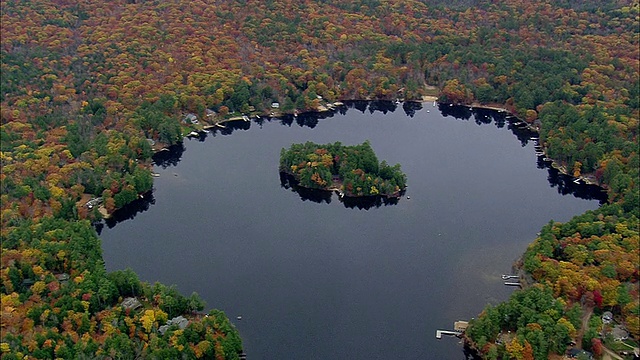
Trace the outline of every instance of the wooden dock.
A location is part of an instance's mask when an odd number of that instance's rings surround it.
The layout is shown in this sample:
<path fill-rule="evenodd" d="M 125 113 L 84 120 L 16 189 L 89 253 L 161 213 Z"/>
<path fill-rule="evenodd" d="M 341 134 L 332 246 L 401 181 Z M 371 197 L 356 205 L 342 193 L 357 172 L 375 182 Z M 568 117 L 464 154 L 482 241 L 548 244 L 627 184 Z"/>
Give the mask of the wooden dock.
<path fill-rule="evenodd" d="M 455 331 L 445 330 L 436 330 L 436 337 L 437 339 L 441 339 L 442 337 L 442 335 L 455 336 L 459 336 L 457 335 L 461 334 Z"/>
<path fill-rule="evenodd" d="M 468 326 L 468 322 L 459 320 L 459 321 L 454 322 L 454 330 L 442 330 L 440 329 L 436 330 L 436 337 L 437 339 L 441 339 L 443 335 L 452 336 L 461 336 L 466 330 Z"/>

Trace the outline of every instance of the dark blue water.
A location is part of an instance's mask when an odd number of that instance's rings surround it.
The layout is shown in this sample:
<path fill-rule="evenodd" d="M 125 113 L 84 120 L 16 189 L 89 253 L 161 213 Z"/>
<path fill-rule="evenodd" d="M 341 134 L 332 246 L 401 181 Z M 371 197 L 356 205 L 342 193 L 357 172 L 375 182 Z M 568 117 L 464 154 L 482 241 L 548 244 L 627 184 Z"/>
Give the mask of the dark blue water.
<path fill-rule="evenodd" d="M 505 300 L 514 289 L 505 287 L 499 275 L 511 272 L 511 266 L 548 220 L 564 221 L 598 205 L 590 189 L 576 186 L 569 179 L 549 170 L 534 152 L 533 134 L 504 120 L 504 113 L 452 107 L 397 108 L 389 103 L 360 103 L 324 119 L 310 117 L 232 124 L 225 130 L 185 142 L 184 147 L 158 155 L 155 171 L 159 173 L 152 196 L 125 212 L 101 230 L 104 256 L 108 270 L 131 268 L 145 281 L 175 284 L 184 294 L 199 293 L 209 305 L 225 311 L 239 329 L 249 359 L 465 359 L 457 338 L 435 339 L 435 329 L 451 329 L 454 321 L 472 319 L 486 306 Z M 358 144 L 369 139 L 380 160 L 401 164 L 409 180 L 406 195 L 393 205 L 378 201 L 342 203 L 335 195 L 299 192 L 282 183 L 278 172 L 279 149 L 300 142 Z"/>

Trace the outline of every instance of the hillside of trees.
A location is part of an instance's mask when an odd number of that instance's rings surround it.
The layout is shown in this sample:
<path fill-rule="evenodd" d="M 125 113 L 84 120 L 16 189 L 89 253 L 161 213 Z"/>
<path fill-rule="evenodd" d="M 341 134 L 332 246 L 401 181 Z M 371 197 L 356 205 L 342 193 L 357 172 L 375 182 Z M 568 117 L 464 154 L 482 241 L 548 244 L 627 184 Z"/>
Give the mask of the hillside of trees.
<path fill-rule="evenodd" d="M 93 223 L 152 189 L 151 157 L 155 148 L 179 143 L 195 124 L 182 121 L 188 112 L 212 121 L 251 112 L 269 114 L 275 101 L 285 113 L 318 109 L 323 101 L 382 99 L 420 100 L 424 95 L 439 95 L 440 101 L 461 104 L 500 105 L 540 129 L 540 140 L 549 156 L 570 175 L 588 177 L 607 189 L 610 203 L 564 224 L 550 223 L 523 256 L 523 267 L 541 289 L 516 293 L 508 303 L 487 309 L 469 329 L 469 337 L 488 358 L 509 354 L 543 360 L 548 352 L 561 352 L 568 337 L 557 335 L 566 330 L 569 336 L 598 333 L 600 325 L 578 330 L 573 312 L 594 309 L 594 315 L 609 309 L 636 339 L 639 333 L 638 261 L 629 257 L 638 252 L 639 187 L 638 126 L 640 99 L 639 54 L 639 5 L 637 0 L 583 2 L 571 1 L 523 1 L 357 0 L 337 3 L 320 0 L 131 1 L 6 0 L 1 3 L 0 67 L 0 174 L 2 333 L 0 348 L 3 358 L 111 358 L 137 356 L 173 359 L 178 352 L 190 357 L 238 358 L 242 348 L 238 335 L 224 315 L 214 310 L 204 318 L 197 296 L 186 298 L 169 286 L 142 284 L 132 272 L 106 273 Z M 180 313 L 190 318 L 188 328 L 158 333 L 158 328 Z M 515 320 L 495 316 L 520 304 L 536 313 Z M 143 300 L 140 311 L 124 311 L 118 302 L 131 295 Z M 495 341 L 505 330 L 517 333 L 513 346 L 497 345 Z M 86 207 L 87 199 L 102 197 L 102 207 Z M 553 296 L 555 309 L 548 308 L 548 298 Z M 540 345 L 554 337 L 553 347 Z"/>
<path fill-rule="evenodd" d="M 282 149 L 280 156 L 280 171 L 294 176 L 300 185 L 307 188 L 325 190 L 336 189 L 347 197 L 376 196 L 399 197 L 400 191 L 406 189 L 406 176 L 400 169 L 400 165 L 389 166 L 386 161 L 379 162 L 369 142 L 365 141 L 362 145 L 350 146 L 345 146 L 338 142 L 331 144 L 321 145 L 310 142 L 303 144 L 294 144 L 288 149 Z"/>

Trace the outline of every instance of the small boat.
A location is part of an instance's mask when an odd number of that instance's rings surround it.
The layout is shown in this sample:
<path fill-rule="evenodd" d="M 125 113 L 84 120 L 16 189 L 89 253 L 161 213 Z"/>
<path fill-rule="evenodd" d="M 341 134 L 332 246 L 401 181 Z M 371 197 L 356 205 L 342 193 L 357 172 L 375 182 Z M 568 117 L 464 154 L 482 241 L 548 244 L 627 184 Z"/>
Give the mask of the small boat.
<path fill-rule="evenodd" d="M 237 316 L 237 320 L 242 320 L 242 316 Z"/>

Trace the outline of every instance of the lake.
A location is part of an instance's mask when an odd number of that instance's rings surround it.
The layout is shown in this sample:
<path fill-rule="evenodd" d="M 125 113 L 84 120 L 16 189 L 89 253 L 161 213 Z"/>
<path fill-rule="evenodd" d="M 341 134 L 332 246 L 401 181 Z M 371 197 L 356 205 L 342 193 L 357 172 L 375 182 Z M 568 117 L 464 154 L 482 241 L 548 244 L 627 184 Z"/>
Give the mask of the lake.
<path fill-rule="evenodd" d="M 505 301 L 514 289 L 503 285 L 500 275 L 510 273 L 514 261 L 521 255 L 543 225 L 551 220 L 562 221 L 599 206 L 600 193 L 594 187 L 578 186 L 569 177 L 559 174 L 535 154 L 535 134 L 517 125 L 502 112 L 443 105 L 356 102 L 332 115 L 227 123 L 227 127 L 156 155 L 154 192 L 121 212 L 101 229 L 104 260 L 109 271 L 131 267 L 144 281 L 174 284 L 185 296 L 197 291 L 210 307 L 222 309 L 239 329 L 248 359 L 465 359 L 458 338 L 435 339 L 436 329 L 452 329 L 454 320 L 468 320 L 478 315 L 486 305 Z M 394 204 L 379 201 L 341 202 L 336 195 L 297 191 L 278 174 L 279 150 L 301 142 L 359 144 L 368 139 L 380 160 L 400 164 L 409 181 L 405 195 Z"/>

